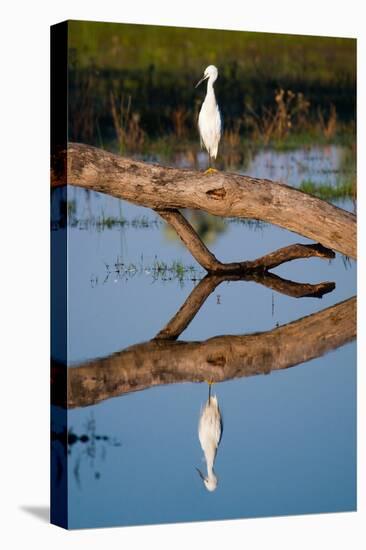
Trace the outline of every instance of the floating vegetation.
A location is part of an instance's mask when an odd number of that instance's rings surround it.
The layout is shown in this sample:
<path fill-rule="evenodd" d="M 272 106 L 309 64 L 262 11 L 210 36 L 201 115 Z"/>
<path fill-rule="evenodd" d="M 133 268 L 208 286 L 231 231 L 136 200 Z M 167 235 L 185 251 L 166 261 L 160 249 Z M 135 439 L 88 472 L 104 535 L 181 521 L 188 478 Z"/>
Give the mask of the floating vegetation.
<path fill-rule="evenodd" d="M 104 284 L 110 281 L 116 282 L 121 281 L 126 281 L 136 276 L 149 276 L 154 281 L 158 280 L 163 282 L 174 281 L 178 281 L 182 287 L 186 281 L 196 282 L 203 278 L 206 273 L 203 269 L 194 265 L 188 265 L 179 260 L 175 260 L 170 263 L 160 260 L 156 256 L 151 264 L 145 264 L 143 259 L 137 264 L 132 262 L 128 263 L 123 262 L 118 256 L 116 262 L 112 265 L 105 263 L 106 274 L 102 282 Z M 90 281 L 93 288 L 97 286 L 101 280 L 97 275 L 92 275 Z"/>
<path fill-rule="evenodd" d="M 347 198 L 356 199 L 356 186 L 354 181 L 339 182 L 335 185 L 327 184 L 317 184 L 310 180 L 304 180 L 300 185 L 300 190 L 313 195 L 324 200 L 333 200 L 335 201 Z"/>
<path fill-rule="evenodd" d="M 67 448 L 67 455 L 74 455 L 75 461 L 74 460 L 73 474 L 80 489 L 81 487 L 81 480 L 80 471 L 83 464 L 87 463 L 92 470 L 96 480 L 100 479 L 101 475 L 101 468 L 105 460 L 108 447 L 120 447 L 123 443 L 116 437 L 97 433 L 96 428 L 96 422 L 93 415 L 87 420 L 83 432 L 78 435 L 71 426 L 68 430 L 65 429 L 61 432 L 51 431 L 51 440 L 52 444 L 58 442 Z"/>
<path fill-rule="evenodd" d="M 77 228 L 81 230 L 91 230 L 102 231 L 107 229 L 122 228 L 147 229 L 156 228 L 160 228 L 163 222 L 157 218 L 150 218 L 146 215 L 138 216 L 129 220 L 121 216 L 106 216 L 103 214 L 100 216 L 93 216 L 83 219 L 77 217 L 73 212 L 72 204 L 71 201 L 68 205 L 68 212 L 67 225 L 73 228 Z M 56 230 L 66 226 L 62 219 L 52 221 L 51 229 Z"/>

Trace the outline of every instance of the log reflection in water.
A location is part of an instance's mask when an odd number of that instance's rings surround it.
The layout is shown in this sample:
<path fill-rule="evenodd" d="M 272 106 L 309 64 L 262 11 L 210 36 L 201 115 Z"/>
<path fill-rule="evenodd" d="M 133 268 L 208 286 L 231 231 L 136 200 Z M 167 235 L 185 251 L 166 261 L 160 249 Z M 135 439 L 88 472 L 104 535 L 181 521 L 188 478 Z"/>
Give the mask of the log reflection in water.
<path fill-rule="evenodd" d="M 183 382 L 202 382 L 208 379 L 217 382 L 259 374 L 267 374 L 273 371 L 288 368 L 310 360 L 353 340 L 356 335 L 356 298 L 353 297 L 332 307 L 267 332 L 244 335 L 231 335 L 219 336 L 200 342 L 188 342 L 156 339 L 145 343 L 134 345 L 110 356 L 85 363 L 80 366 L 68 369 L 67 386 L 67 406 L 71 408 L 91 405 L 109 398 L 159 385 Z M 57 375 L 64 376 L 65 367 L 54 365 L 54 374 L 55 390 L 53 399 L 62 403 L 65 398 L 57 392 Z"/>
<path fill-rule="evenodd" d="M 176 339 L 187 327 L 208 297 L 222 282 L 235 281 L 254 281 L 283 294 L 296 298 L 305 297 L 322 298 L 323 295 L 333 291 L 335 287 L 335 283 L 331 282 L 325 282 L 316 284 L 300 283 L 287 280 L 268 272 L 260 273 L 242 274 L 208 275 L 196 286 L 178 311 L 164 328 L 156 335 L 155 339 Z"/>

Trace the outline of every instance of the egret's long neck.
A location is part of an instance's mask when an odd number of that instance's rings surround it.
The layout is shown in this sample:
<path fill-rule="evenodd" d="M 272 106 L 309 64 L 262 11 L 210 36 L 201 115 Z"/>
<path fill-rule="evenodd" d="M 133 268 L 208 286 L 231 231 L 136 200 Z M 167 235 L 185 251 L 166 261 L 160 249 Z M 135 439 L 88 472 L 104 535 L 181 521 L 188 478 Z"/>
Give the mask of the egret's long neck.
<path fill-rule="evenodd" d="M 215 483 L 216 486 L 217 482 L 217 477 L 215 472 L 212 466 L 209 468 L 207 468 L 207 479 L 209 484 L 211 482 Z"/>
<path fill-rule="evenodd" d="M 210 77 L 209 78 L 207 81 L 207 97 L 211 97 L 209 96 L 215 97 L 213 85 L 214 84 L 214 80 Z"/>
<path fill-rule="evenodd" d="M 211 463 L 207 463 L 207 477 L 209 478 L 216 477 L 214 472 L 213 465 L 213 460 Z"/>
<path fill-rule="evenodd" d="M 207 447 L 204 453 L 207 467 L 207 471 L 208 477 L 212 477 L 214 474 L 213 468 L 216 455 L 216 449 L 214 445 L 212 444 L 207 450 Z"/>

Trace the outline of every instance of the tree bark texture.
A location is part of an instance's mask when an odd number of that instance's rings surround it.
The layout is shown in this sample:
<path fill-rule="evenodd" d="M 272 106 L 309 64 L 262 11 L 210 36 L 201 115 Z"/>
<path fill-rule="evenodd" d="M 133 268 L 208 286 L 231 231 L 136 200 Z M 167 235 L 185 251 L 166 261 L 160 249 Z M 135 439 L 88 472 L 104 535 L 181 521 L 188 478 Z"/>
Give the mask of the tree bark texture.
<path fill-rule="evenodd" d="M 200 209 L 217 216 L 251 218 L 268 222 L 297 233 L 350 257 L 356 258 L 356 216 L 327 202 L 283 184 L 233 173 L 221 172 L 206 175 L 202 172 L 172 168 L 128 159 L 84 144 L 70 143 L 67 150 L 66 163 L 57 159 L 53 159 L 52 185 L 75 185 L 114 196 L 136 204 L 158 210 L 185 208 Z"/>

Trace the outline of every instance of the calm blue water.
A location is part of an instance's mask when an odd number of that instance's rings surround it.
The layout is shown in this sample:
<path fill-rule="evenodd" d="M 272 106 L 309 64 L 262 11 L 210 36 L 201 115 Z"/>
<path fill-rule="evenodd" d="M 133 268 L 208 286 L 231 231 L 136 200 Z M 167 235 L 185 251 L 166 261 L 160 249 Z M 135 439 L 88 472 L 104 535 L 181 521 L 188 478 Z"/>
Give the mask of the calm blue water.
<path fill-rule="evenodd" d="M 198 423 L 201 407 L 207 399 L 207 383 L 184 383 L 161 386 L 108 399 L 97 404 L 68 410 L 69 430 L 78 435 L 88 434 L 88 442 L 79 440 L 70 446 L 68 477 L 69 499 L 69 527 L 74 528 L 252 517 L 354 510 L 356 503 L 356 346 L 352 342 L 306 364 L 271 374 L 228 381 L 214 386 L 224 420 L 224 431 L 215 462 L 218 485 L 216 491 L 208 493 L 195 468 L 206 469 L 198 437 Z M 69 226 L 69 335 L 68 352 L 70 368 L 153 338 L 177 311 L 197 283 L 203 272 L 182 245 L 152 211 L 104 196 L 69 187 L 67 200 L 73 203 L 74 226 Z M 334 260 L 308 259 L 285 264 L 273 271 L 281 277 L 303 283 L 335 282 L 336 289 L 322 298 L 291 298 L 253 282 L 224 282 L 211 294 L 179 340 L 204 340 L 216 335 L 263 332 L 321 310 L 356 294 L 356 264 L 338 254 Z M 251 259 L 292 243 L 309 241 L 290 232 L 264 224 L 252 225 L 225 221 L 217 224 L 210 219 L 211 229 L 203 233 L 215 255 L 223 261 Z M 195 269 L 179 278 L 169 271 L 156 277 L 154 265 L 157 260 L 169 266 L 178 261 Z M 266 171 L 256 167 L 257 175 L 275 179 L 273 163 L 280 172 L 284 157 L 273 152 Z M 124 219 L 123 226 L 106 227 L 106 219 Z M 317 173 L 323 169 L 318 157 L 317 164 L 309 166 Z M 352 210 L 353 205 L 346 201 L 338 205 Z M 338 160 L 333 150 L 330 168 Z M 300 176 L 294 173 L 292 184 L 296 185 Z M 324 152 L 324 162 L 329 164 L 329 154 Z M 97 224 L 103 217 L 105 221 L 104 228 Z"/>

